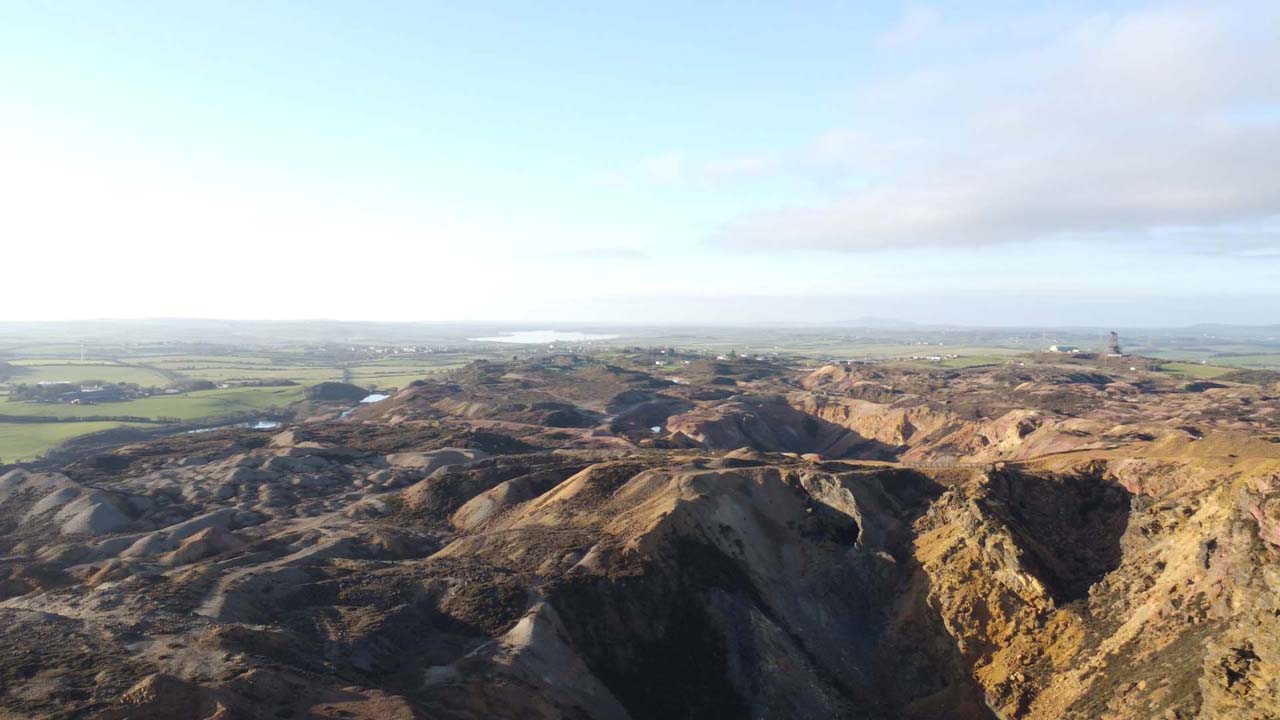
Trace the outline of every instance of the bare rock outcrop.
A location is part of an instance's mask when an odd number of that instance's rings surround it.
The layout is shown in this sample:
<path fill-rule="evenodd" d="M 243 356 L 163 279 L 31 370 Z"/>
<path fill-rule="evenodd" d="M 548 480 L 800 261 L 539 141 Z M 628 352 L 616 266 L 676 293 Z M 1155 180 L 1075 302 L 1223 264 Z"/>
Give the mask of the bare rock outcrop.
<path fill-rule="evenodd" d="M 1280 404 L 1267 386 L 1219 379 L 1212 389 L 1114 370 L 1030 364 L 939 371 L 855 363 L 793 369 L 763 360 L 692 360 L 670 375 L 578 357 L 480 364 L 411 386 L 385 402 L 263 434 L 242 427 L 152 440 L 0 475 L 0 715 L 13 717 L 164 718 L 602 718 L 628 720 L 681 717 L 930 719 L 1265 718 L 1280 717 Z"/>

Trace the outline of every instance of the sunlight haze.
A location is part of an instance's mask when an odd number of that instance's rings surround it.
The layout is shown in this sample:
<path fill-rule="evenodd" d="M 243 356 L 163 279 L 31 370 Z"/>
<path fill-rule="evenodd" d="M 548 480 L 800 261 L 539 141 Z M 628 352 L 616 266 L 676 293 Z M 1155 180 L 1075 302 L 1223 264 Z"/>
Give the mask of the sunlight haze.
<path fill-rule="evenodd" d="M 410 320 L 744 321 L 809 315 L 820 322 L 877 314 L 928 322 L 1019 323 L 999 310 L 1031 296 L 1044 323 L 1102 322 L 1112 311 L 1149 325 L 1212 321 L 1269 322 L 1280 305 L 1280 10 L 1275 3 L 1072 5 L 814 3 L 778 5 L 652 3 L 605 15 L 596 4 L 383 4 L 375 15 L 356 5 L 19 3 L 6 3 L 0 28 L 0 221 L 7 298 L 38 297 L 39 303 L 0 303 L 0 320 L 132 317 L 312 318 Z"/>

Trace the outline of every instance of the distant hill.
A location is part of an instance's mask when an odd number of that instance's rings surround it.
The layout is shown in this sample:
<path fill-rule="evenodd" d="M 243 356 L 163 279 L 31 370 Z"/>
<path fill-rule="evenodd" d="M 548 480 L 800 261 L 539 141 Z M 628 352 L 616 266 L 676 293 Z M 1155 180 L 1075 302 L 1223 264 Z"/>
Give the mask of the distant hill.
<path fill-rule="evenodd" d="M 354 385 L 337 382 L 323 382 L 305 389 L 306 399 L 316 402 L 358 402 L 370 394 L 368 390 Z"/>

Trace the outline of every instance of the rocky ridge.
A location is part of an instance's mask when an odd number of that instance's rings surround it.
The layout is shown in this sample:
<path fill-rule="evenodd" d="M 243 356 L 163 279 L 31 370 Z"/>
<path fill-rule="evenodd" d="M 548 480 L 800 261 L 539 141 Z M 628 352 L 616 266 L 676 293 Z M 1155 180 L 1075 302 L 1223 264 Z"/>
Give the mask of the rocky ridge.
<path fill-rule="evenodd" d="M 409 718 L 543 717 L 1162 718 L 1280 717 L 1280 418 L 1275 386 L 1228 382 L 1192 388 L 1149 373 L 1033 364 L 952 372 L 852 364 L 800 370 L 753 361 L 694 361 L 660 377 L 640 367 L 565 356 L 541 362 L 479 364 L 345 414 L 323 413 L 274 434 L 237 428 L 123 446 L 64 464 L 13 469 L 0 477 L 0 717 Z"/>

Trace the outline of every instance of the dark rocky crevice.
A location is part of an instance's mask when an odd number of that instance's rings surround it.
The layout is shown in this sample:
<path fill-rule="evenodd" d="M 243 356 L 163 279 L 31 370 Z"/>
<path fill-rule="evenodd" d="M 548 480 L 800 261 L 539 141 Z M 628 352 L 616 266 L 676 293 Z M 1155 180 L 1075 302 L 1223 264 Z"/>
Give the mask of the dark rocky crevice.
<path fill-rule="evenodd" d="M 1124 488 L 1096 474 L 1041 476 L 1008 470 L 992 473 L 982 504 L 985 510 L 1002 519 L 1028 556 L 1032 569 L 1049 590 L 1055 602 L 1061 605 L 1086 597 L 1090 587 L 1119 566 L 1122 554 L 1120 541 L 1128 525 L 1132 498 Z"/>

